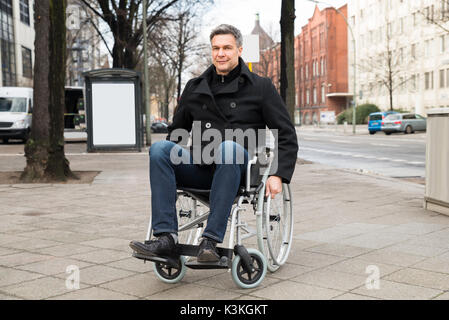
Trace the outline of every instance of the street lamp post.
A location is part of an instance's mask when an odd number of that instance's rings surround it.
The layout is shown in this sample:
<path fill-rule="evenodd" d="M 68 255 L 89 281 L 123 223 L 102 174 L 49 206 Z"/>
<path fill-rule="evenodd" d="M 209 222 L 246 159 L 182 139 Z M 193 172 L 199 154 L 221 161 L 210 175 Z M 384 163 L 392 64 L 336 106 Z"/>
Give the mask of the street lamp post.
<path fill-rule="evenodd" d="M 147 17 L 147 1 L 143 0 L 143 31 L 144 67 L 144 91 L 145 111 L 146 115 L 145 119 L 146 137 L 146 145 L 149 146 L 151 145 L 151 125 L 150 121 L 151 114 L 149 100 L 149 88 L 148 63 L 147 40 L 147 25 L 146 21 Z"/>
<path fill-rule="evenodd" d="M 356 92 L 356 46 L 355 37 L 352 29 L 347 19 L 343 13 L 337 8 L 330 4 L 322 1 L 316 0 L 306 0 L 317 4 L 322 4 L 327 5 L 335 9 L 343 18 L 347 26 L 350 31 L 352 37 L 353 47 L 353 80 L 354 82 L 353 87 L 354 85 L 353 92 L 353 102 L 352 100 L 353 106 L 353 134 L 356 134 L 356 101 L 357 97 Z"/>

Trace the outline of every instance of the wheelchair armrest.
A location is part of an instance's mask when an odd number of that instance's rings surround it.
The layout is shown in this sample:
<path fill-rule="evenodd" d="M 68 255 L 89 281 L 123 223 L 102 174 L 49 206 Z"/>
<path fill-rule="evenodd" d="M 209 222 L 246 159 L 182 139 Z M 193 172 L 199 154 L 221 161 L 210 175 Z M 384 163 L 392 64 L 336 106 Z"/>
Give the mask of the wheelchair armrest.
<path fill-rule="evenodd" d="M 270 148 L 263 148 L 263 151 L 259 148 L 257 151 L 256 155 L 254 155 L 252 159 L 248 162 L 246 174 L 246 190 L 250 190 L 251 187 L 258 187 L 260 184 L 264 175 L 261 170 L 265 171 L 270 169 L 272 159 L 273 159 Z M 265 161 L 260 161 L 262 157 Z"/>

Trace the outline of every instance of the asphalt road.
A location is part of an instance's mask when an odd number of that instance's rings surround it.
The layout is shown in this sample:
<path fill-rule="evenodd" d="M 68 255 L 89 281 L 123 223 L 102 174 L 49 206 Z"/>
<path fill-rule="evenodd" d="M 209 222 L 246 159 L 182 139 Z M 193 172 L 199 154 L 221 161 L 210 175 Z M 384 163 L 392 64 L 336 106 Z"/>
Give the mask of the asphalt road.
<path fill-rule="evenodd" d="M 341 134 L 330 131 L 323 131 L 319 132 L 298 129 L 298 133 L 300 150 L 298 156 L 303 159 L 336 167 L 350 169 L 382 175 L 390 177 L 425 177 L 426 139 L 426 133 L 417 133 L 408 135 L 400 134 L 393 134 L 388 136 L 381 132 L 374 135 L 364 134 L 359 135 Z"/>

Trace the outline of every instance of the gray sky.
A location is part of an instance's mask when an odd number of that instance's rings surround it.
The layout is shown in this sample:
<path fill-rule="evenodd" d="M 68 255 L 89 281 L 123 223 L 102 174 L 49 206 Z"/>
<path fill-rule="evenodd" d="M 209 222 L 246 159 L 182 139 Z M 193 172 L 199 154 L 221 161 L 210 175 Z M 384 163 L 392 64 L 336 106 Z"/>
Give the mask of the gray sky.
<path fill-rule="evenodd" d="M 280 28 L 279 24 L 281 9 L 281 0 L 215 0 L 215 4 L 203 18 L 203 37 L 207 40 L 210 32 L 214 27 L 222 23 L 232 24 L 241 30 L 242 34 L 250 34 L 254 26 L 256 13 L 260 13 L 260 22 L 262 27 L 266 32 L 275 37 L 278 42 L 280 38 Z M 295 22 L 295 35 L 299 34 L 302 26 L 304 26 L 313 15 L 315 4 L 306 0 L 295 0 L 296 17 Z M 326 0 L 324 1 L 338 8 L 347 3 L 346 0 Z M 318 5 L 320 9 L 327 7 L 326 5 Z"/>

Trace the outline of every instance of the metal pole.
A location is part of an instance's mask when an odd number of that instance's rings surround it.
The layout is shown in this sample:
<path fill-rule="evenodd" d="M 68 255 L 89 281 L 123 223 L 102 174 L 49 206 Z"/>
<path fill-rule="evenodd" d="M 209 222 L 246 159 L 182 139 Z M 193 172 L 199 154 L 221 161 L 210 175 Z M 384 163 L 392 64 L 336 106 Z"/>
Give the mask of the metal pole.
<path fill-rule="evenodd" d="M 146 145 L 149 146 L 151 145 L 151 121 L 150 119 L 151 115 L 149 99 L 149 91 L 148 68 L 148 63 L 147 40 L 147 25 L 146 21 L 147 17 L 147 0 L 143 0 L 143 35 L 144 57 L 144 96 L 146 116 L 145 118 L 146 120 Z"/>
<path fill-rule="evenodd" d="M 341 11 L 332 5 L 328 3 L 322 1 L 314 0 L 306 0 L 317 4 L 323 4 L 331 7 L 335 9 L 343 18 L 351 34 L 353 45 L 354 54 L 353 69 L 353 78 L 354 82 L 353 95 L 353 134 L 356 134 L 356 103 L 357 99 L 356 94 L 356 43 L 353 31 L 347 19 Z"/>
<path fill-rule="evenodd" d="M 354 58 L 353 67 L 353 74 L 354 84 L 353 103 L 353 133 L 355 136 L 356 132 L 356 103 L 357 99 L 356 88 L 356 44 L 354 36 L 351 28 L 351 32 L 353 39 Z"/>

